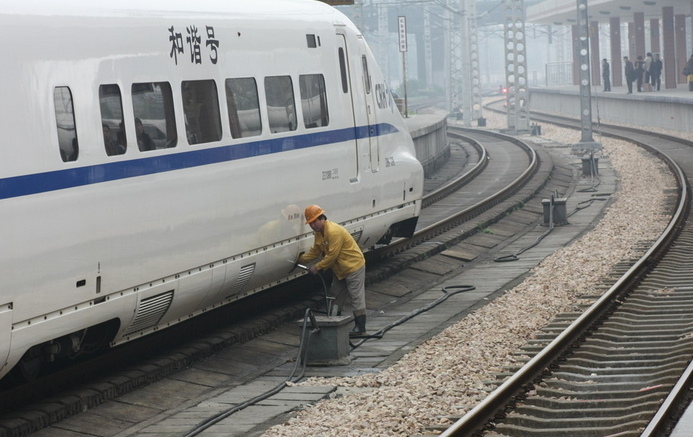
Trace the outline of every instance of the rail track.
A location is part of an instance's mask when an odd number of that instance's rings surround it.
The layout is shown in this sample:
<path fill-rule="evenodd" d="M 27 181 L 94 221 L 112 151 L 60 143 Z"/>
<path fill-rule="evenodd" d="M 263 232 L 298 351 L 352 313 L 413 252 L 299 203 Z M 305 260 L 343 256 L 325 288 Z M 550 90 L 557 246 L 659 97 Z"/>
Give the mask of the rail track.
<path fill-rule="evenodd" d="M 622 276 L 583 313 L 570 316 L 568 327 L 565 319 L 558 319 L 533 343 L 522 352 L 533 357 L 516 372 L 506 379 L 478 405 L 444 432 L 442 436 L 468 436 L 482 434 L 489 436 L 588 436 L 607 435 L 651 437 L 665 433 L 693 382 L 693 323 L 690 316 L 693 305 L 693 261 L 690 256 L 693 240 L 693 224 L 689 221 L 690 195 L 688 175 L 693 174 L 693 164 L 690 159 L 691 142 L 674 137 L 614 126 L 600 125 L 597 130 L 603 135 L 627 140 L 647 149 L 667 163 L 678 182 L 676 205 L 669 226 L 640 259 L 625 267 Z M 533 120 L 579 129 L 579 122 L 561 117 L 533 114 Z"/>
<path fill-rule="evenodd" d="M 425 196 L 423 200 L 424 211 L 420 217 L 416 232 L 412 238 L 400 240 L 380 249 L 375 253 L 369 256 L 369 260 L 383 259 L 407 249 L 414 247 L 463 223 L 468 222 L 491 208 L 500 204 L 522 189 L 525 185 L 537 172 L 541 163 L 536 151 L 524 142 L 509 136 L 492 132 L 477 131 L 461 128 L 449 128 L 450 138 L 469 142 L 479 153 L 478 163 L 467 173 Z M 513 148 L 504 147 L 509 143 L 517 146 Z"/>
<path fill-rule="evenodd" d="M 261 335 L 282 324 L 300 318 L 304 307 L 318 303 L 314 293 L 302 293 L 291 282 L 286 288 L 249 299 L 230 308 L 223 308 L 207 316 L 149 337 L 45 376 L 34 382 L 5 389 L 0 397 L 0 435 L 23 436 L 159 379 L 188 366 L 194 361 L 211 357 L 216 352 L 231 344 L 241 343 L 257 335 Z M 478 154 L 478 164 L 470 172 L 434 191 L 427 198 L 421 221 L 424 225 L 415 238 L 419 243 L 441 235 L 458 225 L 473 220 L 491 223 L 516 208 L 544 186 L 554 166 L 546 154 L 542 161 L 530 146 L 509 137 L 485 133 L 466 132 L 464 140 L 473 144 Z M 374 252 L 379 260 L 369 271 L 368 283 L 377 282 L 405 268 L 417 259 L 427 257 L 443 249 L 436 246 L 419 245 L 408 251 L 412 244 L 408 240 Z M 228 320 L 242 320 L 253 307 L 266 307 L 280 296 L 299 293 L 298 300 L 285 299 L 282 308 L 259 311 L 255 319 L 246 320 L 246 328 L 228 324 Z M 453 243 L 477 232 L 479 228 L 476 223 L 464 232 L 454 232 L 450 239 Z M 205 349 L 187 346 L 181 342 L 204 336 Z M 518 147 L 508 147 L 509 140 Z M 436 230 L 435 221 L 442 222 Z M 406 255 L 398 258 L 394 253 Z M 444 220 L 453 215 L 453 220 Z"/>

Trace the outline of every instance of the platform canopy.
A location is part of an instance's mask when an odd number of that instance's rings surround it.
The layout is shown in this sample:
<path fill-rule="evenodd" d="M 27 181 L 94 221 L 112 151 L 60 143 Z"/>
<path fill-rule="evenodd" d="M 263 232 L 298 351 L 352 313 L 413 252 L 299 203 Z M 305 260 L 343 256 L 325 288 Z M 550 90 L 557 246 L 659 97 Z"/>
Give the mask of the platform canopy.
<path fill-rule="evenodd" d="M 591 21 L 597 21 L 601 23 L 607 23 L 611 17 L 618 17 L 627 22 L 632 19 L 635 12 L 643 12 L 646 19 L 662 17 L 662 7 L 673 7 L 675 15 L 691 15 L 692 1 L 684 0 L 588 0 L 588 11 Z M 577 0 L 544 0 L 543 2 L 527 8 L 526 22 L 537 24 L 568 25 L 577 23 Z"/>

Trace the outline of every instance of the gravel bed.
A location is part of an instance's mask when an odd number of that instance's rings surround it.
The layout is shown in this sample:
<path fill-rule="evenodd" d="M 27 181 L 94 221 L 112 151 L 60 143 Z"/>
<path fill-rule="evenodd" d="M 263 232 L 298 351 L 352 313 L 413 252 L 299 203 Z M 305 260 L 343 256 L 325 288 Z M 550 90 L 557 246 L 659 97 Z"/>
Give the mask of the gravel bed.
<path fill-rule="evenodd" d="M 620 189 L 604 217 L 594 229 L 569 246 L 546 258 L 524 282 L 413 350 L 394 365 L 380 373 L 346 378 L 312 378 L 301 383 L 307 385 L 331 385 L 349 388 L 350 394 L 319 402 L 281 424 L 267 430 L 264 437 L 315 436 L 408 436 L 424 433 L 427 426 L 452 424 L 444 415 L 462 415 L 487 395 L 485 381 L 491 380 L 507 366 L 517 365 L 514 353 L 559 313 L 574 310 L 582 295 L 594 293 L 594 287 L 618 262 L 635 254 L 631 247 L 641 240 L 654 240 L 664 229 L 669 219 L 664 214 L 664 190 L 675 188 L 675 181 L 663 165 L 645 156 L 637 147 L 622 141 L 604 138 L 602 156 L 608 156 L 619 177 Z M 542 137 L 561 143 L 569 144 L 579 140 L 579 132 L 544 124 Z M 505 116 L 492 114 L 487 117 L 487 127 L 499 128 L 505 125 Z"/>

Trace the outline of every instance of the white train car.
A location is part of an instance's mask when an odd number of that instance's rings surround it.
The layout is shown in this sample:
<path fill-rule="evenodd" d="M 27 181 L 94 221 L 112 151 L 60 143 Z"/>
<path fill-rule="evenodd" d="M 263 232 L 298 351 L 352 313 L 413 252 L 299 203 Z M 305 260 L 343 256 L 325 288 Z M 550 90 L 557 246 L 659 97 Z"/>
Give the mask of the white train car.
<path fill-rule="evenodd" d="M 45 360 L 76 355 L 102 342 L 117 345 L 166 327 L 297 276 L 290 263 L 314 241 L 302 213 L 307 204 L 321 204 L 331 220 L 344 223 L 365 249 L 385 237 L 411 235 L 420 211 L 423 174 L 410 137 L 362 35 L 348 19 L 333 8 L 314 0 L 195 1 L 121 0 L 117 2 L 0 0 L 0 26 L 7 35 L 0 44 L 4 59 L 0 67 L 0 221 L 0 378 L 16 366 L 31 377 Z"/>

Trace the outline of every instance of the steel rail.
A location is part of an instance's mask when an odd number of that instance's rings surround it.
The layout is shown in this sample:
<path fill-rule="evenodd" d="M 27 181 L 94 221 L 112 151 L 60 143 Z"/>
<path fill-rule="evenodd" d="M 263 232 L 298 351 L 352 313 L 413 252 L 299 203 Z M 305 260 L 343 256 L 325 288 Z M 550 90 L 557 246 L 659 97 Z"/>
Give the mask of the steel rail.
<path fill-rule="evenodd" d="M 475 166 L 462 176 L 444 185 L 424 196 L 422 200 L 422 208 L 425 208 L 448 196 L 452 193 L 458 190 L 476 177 L 481 174 L 488 164 L 488 154 L 484 146 L 476 140 L 470 137 L 463 136 L 453 132 L 448 131 L 448 136 L 454 137 L 469 143 L 475 149 L 479 155 L 479 160 Z"/>
<path fill-rule="evenodd" d="M 502 202 L 522 188 L 532 178 L 539 168 L 540 162 L 535 150 L 525 142 L 513 137 L 498 133 L 486 131 L 480 131 L 473 129 L 457 128 L 468 132 L 479 132 L 514 144 L 522 148 L 527 154 L 529 158 L 529 164 L 525 171 L 507 186 L 493 195 L 436 223 L 417 230 L 411 238 L 397 240 L 385 247 L 380 248 L 375 252 L 368 253 L 377 259 L 382 259 L 423 243 L 461 224 L 470 220 Z"/>
<path fill-rule="evenodd" d="M 688 396 L 690 387 L 693 386 L 693 359 L 687 367 L 669 394 L 651 420 L 645 430 L 641 433 L 641 437 L 655 437 L 661 434 L 670 418 L 675 415 L 675 411 L 684 399 Z M 599 131 L 602 135 L 633 142 L 660 157 L 665 156 L 658 150 L 651 146 L 640 141 L 637 141 L 611 131 Z M 565 117 L 541 114 L 538 114 L 541 120 L 566 127 L 577 128 L 574 120 Z M 674 142 L 683 143 L 691 147 L 691 142 L 683 140 L 681 138 L 666 134 L 657 132 L 646 132 L 650 136 Z M 644 134 L 639 129 L 608 124 L 599 124 L 601 128 L 617 130 L 639 134 Z M 674 164 L 680 173 L 686 182 L 685 176 L 678 166 Z M 556 119 L 563 120 L 559 123 L 551 120 Z M 686 188 L 690 191 L 690 187 Z"/>
<path fill-rule="evenodd" d="M 641 142 L 633 141 L 655 154 L 667 164 L 676 178 L 678 186 L 678 198 L 677 207 L 667 227 L 657 240 L 643 256 L 608 290 L 591 306 L 548 345 L 538 353 L 517 372 L 468 413 L 441 434 L 442 437 L 464 437 L 471 436 L 487 427 L 492 420 L 514 402 L 517 396 L 522 397 L 529 389 L 534 380 L 545 373 L 550 373 L 549 368 L 574 344 L 589 332 L 593 326 L 615 305 L 620 298 L 646 275 L 663 255 L 680 232 L 687 218 L 690 206 L 690 192 L 685 175 L 679 166 L 669 157 L 648 145 Z M 655 415 L 655 419 L 666 418 L 675 405 L 675 401 L 685 394 L 672 392 L 660 409 Z M 684 374 L 682 380 L 674 387 L 685 391 L 687 382 L 693 378 L 693 363 Z M 647 428 L 652 434 L 661 429 L 662 425 L 653 420 Z M 621 139 L 631 140 L 621 135 Z M 619 137 L 610 132 L 610 136 Z M 671 137 L 679 142 L 683 140 Z M 575 128 L 575 121 L 570 127 Z"/>

